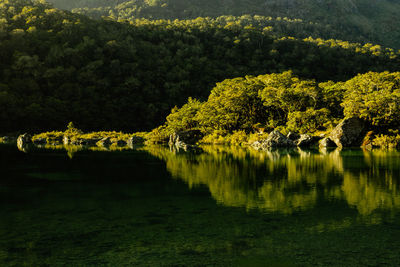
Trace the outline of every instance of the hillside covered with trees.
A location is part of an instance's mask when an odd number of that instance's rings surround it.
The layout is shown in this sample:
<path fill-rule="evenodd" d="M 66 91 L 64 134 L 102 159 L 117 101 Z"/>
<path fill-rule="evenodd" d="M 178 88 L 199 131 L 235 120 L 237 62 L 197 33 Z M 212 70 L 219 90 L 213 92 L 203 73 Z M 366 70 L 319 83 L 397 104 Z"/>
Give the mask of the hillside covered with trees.
<path fill-rule="evenodd" d="M 143 19 L 120 22 L 109 20 L 94 20 L 84 16 L 56 9 L 44 1 L 14 0 L 0 0 L 0 132 L 64 129 L 66 122 L 73 121 L 83 130 L 99 130 L 108 129 L 133 131 L 148 130 L 163 123 L 165 117 L 175 105 L 182 106 L 190 96 L 205 101 L 216 82 L 241 76 L 283 72 L 289 70 L 300 78 L 314 79 L 318 82 L 329 81 L 344 81 L 366 71 L 399 71 L 399 54 L 391 49 L 385 49 L 379 46 L 310 38 L 302 39 L 277 35 L 271 27 L 257 27 L 227 18 L 223 19 L 200 18 L 192 20 L 154 21 Z"/>
<path fill-rule="evenodd" d="M 364 43 L 373 43 L 400 49 L 400 0 L 335 0 L 331 1 L 309 0 L 255 0 L 251 1 L 241 0 L 228 1 L 224 0 L 128 0 L 113 0 L 109 1 L 101 0 L 49 0 L 57 7 L 72 10 L 77 13 L 84 14 L 94 17 L 108 16 L 115 19 L 131 19 L 138 18 L 161 19 L 194 19 L 198 17 L 210 17 L 214 18 L 225 15 L 239 16 L 246 15 L 258 15 L 263 17 L 298 19 L 302 20 L 297 27 L 297 35 L 306 34 L 310 36 L 328 39 L 332 38 Z M 308 34 L 311 26 L 315 35 Z"/>
<path fill-rule="evenodd" d="M 256 76 L 246 76 L 241 78 L 229 79 L 217 84 L 213 89 L 207 101 L 203 102 L 190 98 L 187 103 L 180 108 L 175 107 L 166 119 L 166 124 L 152 131 L 155 137 L 167 139 L 171 133 L 178 133 L 190 130 L 200 130 L 205 136 L 202 142 L 215 143 L 247 144 L 254 134 L 255 139 L 260 139 L 260 132 L 270 132 L 276 128 L 285 133 L 291 132 L 312 134 L 330 132 L 342 118 L 358 118 L 364 121 L 370 133 L 366 136 L 374 139 L 364 141 L 373 142 L 375 146 L 398 146 L 400 142 L 400 72 L 393 73 L 385 72 L 380 73 L 370 72 L 359 75 L 345 82 L 326 82 L 318 83 L 313 80 L 301 79 L 289 71 L 278 74 L 271 74 Z"/>

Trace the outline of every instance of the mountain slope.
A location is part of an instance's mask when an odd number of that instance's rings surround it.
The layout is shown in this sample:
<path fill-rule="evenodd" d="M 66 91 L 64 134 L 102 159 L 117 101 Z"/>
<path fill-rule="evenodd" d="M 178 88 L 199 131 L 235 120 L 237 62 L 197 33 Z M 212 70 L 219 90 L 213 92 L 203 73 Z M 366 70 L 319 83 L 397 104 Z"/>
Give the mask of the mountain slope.
<path fill-rule="evenodd" d="M 256 75 L 290 70 L 301 77 L 320 80 L 345 80 L 357 74 L 369 71 L 400 70 L 399 55 L 392 50 L 370 45 L 364 46 L 352 43 L 318 39 L 301 39 L 277 36 L 271 28 L 253 27 L 236 20 L 224 19 L 203 19 L 176 21 L 151 21 L 142 19 L 121 23 L 104 20 L 93 20 L 83 16 L 55 9 L 48 4 L 23 0 L 0 0 L 0 131 L 61 129 L 69 121 L 73 121 L 82 129 L 146 130 L 160 124 L 173 106 L 183 104 L 189 96 L 205 99 L 215 83 L 224 79 L 248 75 Z"/>
<path fill-rule="evenodd" d="M 90 15 L 95 17 L 102 16 L 109 16 L 121 19 L 129 19 L 142 17 L 156 19 L 192 19 L 198 17 L 216 17 L 224 15 L 240 16 L 245 14 L 278 17 L 287 17 L 293 19 L 301 19 L 307 22 L 317 23 L 330 28 L 333 33 L 329 38 L 342 39 L 350 41 L 377 43 L 389 47 L 400 49 L 400 0 L 332 0 L 328 1 L 314 0 L 255 0 L 251 1 L 245 0 L 135 0 L 128 1 L 118 0 L 109 1 L 99 0 L 77 0 L 73 1 L 57 0 L 51 0 L 57 7 L 71 9 L 75 8 L 74 12 Z M 331 31 L 327 30 L 326 35 Z"/>

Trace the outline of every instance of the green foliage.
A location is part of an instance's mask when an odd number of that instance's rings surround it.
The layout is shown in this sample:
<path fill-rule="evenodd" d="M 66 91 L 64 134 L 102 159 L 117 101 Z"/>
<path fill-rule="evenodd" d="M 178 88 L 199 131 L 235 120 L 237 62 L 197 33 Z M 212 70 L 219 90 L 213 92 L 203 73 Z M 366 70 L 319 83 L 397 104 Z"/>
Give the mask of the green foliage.
<path fill-rule="evenodd" d="M 252 126 L 264 118 L 266 114 L 260 98 L 258 96 L 258 92 L 261 88 L 261 85 L 255 77 L 247 76 L 244 78 L 237 78 L 230 80 L 226 80 L 217 84 L 215 88 L 212 90 L 207 102 L 205 102 L 199 111 L 196 117 L 200 125 L 206 132 L 210 132 L 212 130 L 224 130 L 231 131 L 240 129 L 248 131 L 252 129 Z"/>
<path fill-rule="evenodd" d="M 66 135 L 69 135 L 74 136 L 83 134 L 83 132 L 75 127 L 74 123 L 73 122 L 69 122 L 67 126 L 67 130 L 65 132 Z"/>
<path fill-rule="evenodd" d="M 230 144 L 233 145 L 242 145 L 247 144 L 248 138 L 248 136 L 245 131 L 241 130 L 237 131 L 234 131 L 230 137 Z"/>
<path fill-rule="evenodd" d="M 360 72 L 389 70 L 398 71 L 400 66 L 398 54 L 389 49 L 331 40 L 293 38 L 287 37 L 287 32 L 272 20 L 255 16 L 211 18 L 201 18 L 190 20 L 159 20 L 133 19 L 129 21 L 93 20 L 83 16 L 55 9 L 47 3 L 25 0 L 12 1 L 0 0 L 0 108 L 0 132 L 63 129 L 65 121 L 74 121 L 84 130 L 97 130 L 112 129 L 128 131 L 148 130 L 162 123 L 173 106 L 182 106 L 189 96 L 204 101 L 217 81 L 248 75 L 259 75 L 266 72 L 274 73 L 291 69 L 295 75 L 303 79 L 313 78 L 317 81 L 345 80 Z M 240 124 L 242 130 L 250 131 L 252 122 L 266 123 L 262 112 L 257 112 L 261 116 L 246 124 L 246 114 L 231 112 L 235 117 L 220 118 L 223 124 L 218 128 L 234 130 Z M 242 97 L 252 99 L 254 106 L 245 108 L 246 110 L 259 109 L 257 98 L 245 90 L 241 90 Z M 286 20 L 295 32 L 297 22 Z M 298 88 L 308 88 L 309 84 L 303 84 Z M 158 2 L 153 1 L 152 6 L 156 7 Z M 231 103 L 235 110 L 237 103 Z M 229 104 L 222 109 L 230 108 Z M 291 97 L 298 97 L 297 93 Z"/>
<path fill-rule="evenodd" d="M 117 20 L 138 18 L 142 17 L 152 19 L 194 19 L 198 17 L 215 17 L 226 15 L 242 16 L 241 22 L 253 26 L 263 26 L 268 29 L 283 31 L 288 35 L 304 38 L 309 36 L 347 40 L 368 43 L 378 43 L 390 47 L 400 48 L 399 29 L 400 3 L 395 0 L 356 0 L 346 1 L 338 0 L 332 1 L 310 0 L 293 0 L 289 1 L 277 0 L 254 0 L 250 1 L 240 0 L 231 1 L 217 0 L 160 0 L 148 1 L 126 0 L 71 0 L 67 1 L 61 0 L 49 0 L 59 7 L 72 9 L 76 12 L 98 18 L 102 16 L 107 16 Z M 257 15 L 255 21 L 248 22 L 249 15 L 244 14 Z"/>
<path fill-rule="evenodd" d="M 399 148 L 400 146 L 400 135 L 394 135 L 396 136 L 390 135 L 386 135 L 380 134 L 382 135 L 378 135 L 373 139 L 372 143 L 373 145 L 384 149 L 388 149 Z"/>
<path fill-rule="evenodd" d="M 171 114 L 167 116 L 166 121 L 167 119 L 167 125 L 168 129 L 172 132 L 176 132 L 191 129 L 198 127 L 198 122 L 195 117 L 196 113 L 200 110 L 201 106 L 201 102 L 195 99 L 189 98 L 187 103 L 179 109 L 176 107 L 172 109 Z"/>
<path fill-rule="evenodd" d="M 206 135 L 202 141 L 206 143 L 232 143 L 239 144 L 244 142 L 245 133 L 275 129 L 279 129 L 284 132 L 291 131 L 306 133 L 330 129 L 338 120 L 334 119 L 343 117 L 343 113 L 335 105 L 339 105 L 342 100 L 343 91 L 341 86 L 337 86 L 332 82 L 323 83 L 321 88 L 314 81 L 301 79 L 295 76 L 291 71 L 278 74 L 268 74 L 255 77 L 249 76 L 227 80 L 217 84 L 212 90 L 208 100 L 202 104 L 191 99 L 180 109 L 174 109 L 167 119 L 167 128 L 186 129 L 199 127 Z M 335 118 L 327 107 L 332 108 Z"/>
<path fill-rule="evenodd" d="M 200 143 L 205 144 L 229 144 L 229 135 L 227 131 L 223 130 L 214 130 L 214 131 L 204 136 L 200 141 Z"/>
<path fill-rule="evenodd" d="M 170 133 L 165 125 L 161 126 L 160 126 L 154 129 L 145 136 L 146 142 L 146 143 L 151 144 L 158 144 L 167 143 L 169 139 Z"/>
<path fill-rule="evenodd" d="M 196 112 L 187 112 L 188 107 L 194 104 L 192 100 L 181 110 L 172 112 L 171 118 L 176 117 L 178 122 L 195 121 L 194 127 L 199 127 L 206 135 L 202 141 L 206 143 L 232 143 L 239 144 L 244 143 L 244 136 L 256 132 L 260 132 L 276 129 L 284 133 L 290 131 L 304 133 L 326 132 L 332 129 L 344 116 L 351 117 L 356 116 L 368 121 L 375 127 L 382 127 L 378 132 L 383 133 L 390 128 L 397 129 L 400 125 L 400 73 L 392 73 L 386 72 L 378 73 L 370 72 L 363 75 L 359 75 L 346 82 L 326 82 L 318 84 L 314 81 L 301 79 L 289 71 L 278 74 L 270 74 L 225 80 L 217 85 L 212 91 L 207 101 L 202 104 L 196 102 Z M 247 137 L 254 141 L 258 135 Z"/>
<path fill-rule="evenodd" d="M 46 132 L 42 133 L 32 136 L 32 140 L 34 141 L 38 139 L 42 139 L 42 138 L 46 139 L 47 143 L 51 143 L 49 144 L 56 143 L 61 143 L 65 133 L 60 131 L 52 131 L 50 132 Z"/>
<path fill-rule="evenodd" d="M 369 121 L 373 126 L 386 127 L 400 126 L 400 72 L 392 73 L 386 72 L 378 73 L 370 72 L 362 75 L 359 75 L 345 83 L 344 87 L 346 91 L 344 96 L 344 100 L 342 104 L 344 108 L 344 114 L 348 117 L 356 116 Z"/>
<path fill-rule="evenodd" d="M 326 108 L 315 110 L 313 108 L 309 108 L 305 111 L 299 111 L 293 112 L 288 114 L 287 130 L 302 133 L 313 133 L 317 131 L 324 131 L 333 126 L 328 124 L 333 121 L 330 115 L 330 111 Z"/>
<path fill-rule="evenodd" d="M 319 94 L 319 89 L 314 81 L 302 80 L 297 77 L 290 71 L 279 74 L 264 75 L 263 77 L 259 76 L 259 79 L 262 83 L 263 89 L 259 91 L 259 95 L 262 100 L 264 105 L 270 110 L 275 111 L 280 111 L 279 118 L 285 119 L 288 114 L 295 111 L 303 111 L 308 107 L 316 107 L 317 105 Z"/>

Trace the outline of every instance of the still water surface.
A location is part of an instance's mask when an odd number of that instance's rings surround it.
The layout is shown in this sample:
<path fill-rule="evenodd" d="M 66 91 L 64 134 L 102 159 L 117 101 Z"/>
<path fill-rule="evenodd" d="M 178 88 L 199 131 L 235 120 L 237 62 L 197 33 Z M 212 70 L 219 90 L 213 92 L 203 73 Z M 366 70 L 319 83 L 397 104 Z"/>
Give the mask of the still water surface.
<path fill-rule="evenodd" d="M 0 266 L 396 266 L 400 266 L 400 152 L 368 151 L 358 150 L 311 151 L 287 150 L 264 152 L 228 147 L 205 147 L 202 153 L 179 153 L 160 146 L 111 152 L 70 149 L 34 149 L 25 154 L 12 146 L 1 145 L 0 150 Z"/>

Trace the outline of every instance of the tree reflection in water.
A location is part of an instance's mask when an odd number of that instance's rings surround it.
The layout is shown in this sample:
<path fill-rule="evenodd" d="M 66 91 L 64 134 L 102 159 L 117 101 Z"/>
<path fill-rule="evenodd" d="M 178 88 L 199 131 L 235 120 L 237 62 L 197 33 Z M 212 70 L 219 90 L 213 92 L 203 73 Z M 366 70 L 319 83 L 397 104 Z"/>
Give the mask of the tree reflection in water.
<path fill-rule="evenodd" d="M 144 148 L 149 153 L 165 161 L 168 170 L 174 178 L 182 179 L 188 184 L 190 188 L 201 185 L 206 185 L 217 202 L 227 206 L 242 207 L 249 209 L 256 209 L 267 212 L 278 212 L 286 214 L 291 214 L 296 211 L 311 209 L 321 201 L 346 201 L 350 206 L 355 207 L 360 215 L 369 215 L 376 211 L 394 211 L 400 208 L 399 179 L 400 163 L 400 153 L 396 151 L 379 151 L 346 150 L 320 151 L 314 150 L 304 151 L 299 149 L 267 151 L 262 152 L 238 147 L 214 146 L 205 146 L 202 153 L 180 153 L 164 147 L 157 146 Z"/>

